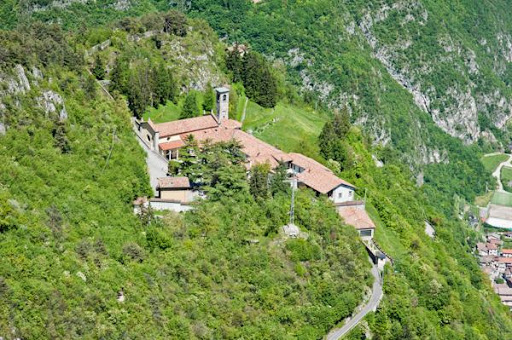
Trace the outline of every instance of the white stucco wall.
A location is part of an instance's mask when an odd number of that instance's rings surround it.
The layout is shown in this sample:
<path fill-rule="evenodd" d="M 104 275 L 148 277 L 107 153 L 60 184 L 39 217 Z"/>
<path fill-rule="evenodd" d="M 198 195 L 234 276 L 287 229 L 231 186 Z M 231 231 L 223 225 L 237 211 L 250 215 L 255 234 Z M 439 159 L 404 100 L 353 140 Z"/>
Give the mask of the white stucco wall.
<path fill-rule="evenodd" d="M 334 203 L 340 203 L 354 200 L 354 191 L 352 188 L 346 187 L 342 185 L 335 189 L 333 191 L 330 197 L 332 199 Z"/>

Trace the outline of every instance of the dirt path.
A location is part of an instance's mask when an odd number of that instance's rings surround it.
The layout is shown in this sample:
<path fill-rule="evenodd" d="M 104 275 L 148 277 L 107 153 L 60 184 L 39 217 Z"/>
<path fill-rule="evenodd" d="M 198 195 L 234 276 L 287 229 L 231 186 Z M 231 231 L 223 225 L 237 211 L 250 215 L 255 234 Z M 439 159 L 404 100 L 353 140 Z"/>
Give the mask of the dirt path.
<path fill-rule="evenodd" d="M 509 155 L 509 158 L 505 161 L 499 164 L 499 165 L 495 171 L 493 172 L 492 176 L 496 178 L 498 183 L 497 184 L 497 191 L 502 192 L 504 192 L 503 185 L 501 181 L 501 171 L 504 166 L 512 167 L 512 155 Z"/>

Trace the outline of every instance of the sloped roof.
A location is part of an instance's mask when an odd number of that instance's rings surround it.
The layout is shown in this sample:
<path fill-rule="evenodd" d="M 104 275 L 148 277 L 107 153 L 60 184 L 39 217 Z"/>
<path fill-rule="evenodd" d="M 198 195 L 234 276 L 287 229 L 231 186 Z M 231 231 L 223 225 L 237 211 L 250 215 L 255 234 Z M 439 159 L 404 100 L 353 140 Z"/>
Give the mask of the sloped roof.
<path fill-rule="evenodd" d="M 318 192 L 325 194 L 341 185 L 344 185 L 348 187 L 355 188 L 355 186 L 350 183 L 339 178 L 329 169 L 315 160 L 298 153 L 289 153 L 292 159 L 292 163 L 300 167 L 306 169 L 297 175 L 298 180 Z"/>
<path fill-rule="evenodd" d="M 352 206 L 338 206 L 337 209 L 340 216 L 344 219 L 345 223 L 354 226 L 357 230 L 364 229 L 375 229 L 375 225 L 369 216 L 364 209 Z"/>
<path fill-rule="evenodd" d="M 178 140 L 167 142 L 159 144 L 160 149 L 164 151 L 174 149 L 180 148 L 186 145 L 185 144 L 181 139 L 178 139 Z"/>
<path fill-rule="evenodd" d="M 186 189 L 190 188 L 190 183 L 188 178 L 186 177 L 164 177 L 162 178 L 158 178 L 158 188 L 163 189 Z"/>
<path fill-rule="evenodd" d="M 478 244 L 477 242 L 477 246 L 476 244 L 478 250 L 481 251 L 487 251 L 487 248 L 485 243 L 479 242 Z"/>
<path fill-rule="evenodd" d="M 512 249 L 502 249 L 502 253 L 505 254 L 512 254 Z"/>
<path fill-rule="evenodd" d="M 512 264 L 512 258 L 508 257 L 498 257 L 497 260 L 499 263 Z"/>
<path fill-rule="evenodd" d="M 487 243 L 486 246 L 488 250 L 497 250 L 498 248 L 496 244 L 491 243 Z"/>
<path fill-rule="evenodd" d="M 155 125 L 156 131 L 160 132 L 160 137 L 164 137 L 176 135 L 180 135 L 184 133 L 212 128 L 218 126 L 216 119 L 211 115 L 206 115 L 204 116 L 191 118 L 168 122 Z"/>
<path fill-rule="evenodd" d="M 286 153 L 274 147 L 243 131 L 238 129 L 240 125 L 231 120 L 228 120 L 220 126 L 214 128 L 182 134 L 182 138 L 185 139 L 188 135 L 192 135 L 197 142 L 205 142 L 207 139 L 214 143 L 221 142 L 226 142 L 233 139 L 237 141 L 241 144 L 241 151 L 247 155 L 250 162 L 249 167 L 256 164 L 269 163 L 273 169 L 279 165 L 279 161 L 286 162 L 291 161 L 291 157 Z"/>
<path fill-rule="evenodd" d="M 279 166 L 279 162 L 289 162 L 293 159 L 288 154 L 276 148 L 241 130 L 235 130 L 234 138 L 240 142 L 242 146 L 242 151 L 250 158 L 250 166 L 260 164 L 269 163 L 273 169 Z"/>

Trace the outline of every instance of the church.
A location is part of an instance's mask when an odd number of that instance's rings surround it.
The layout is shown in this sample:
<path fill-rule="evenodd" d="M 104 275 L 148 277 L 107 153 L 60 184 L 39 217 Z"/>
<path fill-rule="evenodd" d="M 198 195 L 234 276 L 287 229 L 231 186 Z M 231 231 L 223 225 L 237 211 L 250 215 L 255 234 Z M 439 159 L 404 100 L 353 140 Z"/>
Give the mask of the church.
<path fill-rule="evenodd" d="M 328 168 L 316 161 L 299 153 L 286 153 L 242 130 L 240 122 L 229 118 L 229 89 L 225 87 L 215 88 L 216 96 L 216 111 L 203 116 L 157 124 L 153 123 L 150 119 L 146 121 L 135 121 L 135 127 L 140 138 L 149 148 L 158 153 L 167 160 L 179 160 L 181 148 L 185 146 L 185 142 L 190 135 L 200 144 L 208 140 L 213 143 L 220 142 L 226 142 L 234 139 L 240 143 L 242 152 L 246 155 L 246 167 L 248 171 L 254 165 L 267 163 L 274 169 L 281 164 L 285 164 L 290 175 L 296 177 L 298 187 L 307 187 L 319 194 L 327 195 L 337 206 L 344 203 L 355 201 L 355 186 L 348 182 L 338 177 Z M 374 225 L 368 217 L 362 227 L 366 235 L 373 234 Z M 339 208 L 339 212 L 345 211 L 345 208 Z"/>

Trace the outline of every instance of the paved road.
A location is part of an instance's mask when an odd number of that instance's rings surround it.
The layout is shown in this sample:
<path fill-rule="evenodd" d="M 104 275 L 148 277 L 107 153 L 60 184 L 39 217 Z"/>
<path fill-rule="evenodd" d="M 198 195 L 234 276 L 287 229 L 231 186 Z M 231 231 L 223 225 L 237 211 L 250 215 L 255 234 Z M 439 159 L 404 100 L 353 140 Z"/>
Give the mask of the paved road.
<path fill-rule="evenodd" d="M 372 289 L 372 294 L 370 299 L 366 305 L 353 318 L 348 320 L 343 327 L 332 329 L 326 337 L 327 340 L 336 340 L 341 338 L 349 332 L 353 328 L 371 311 L 375 311 L 377 308 L 383 295 L 381 278 L 378 269 L 376 265 L 374 265 L 371 272 L 374 277 L 374 281 Z"/>
<path fill-rule="evenodd" d="M 150 183 L 156 196 L 157 177 L 158 178 L 167 176 L 168 162 L 164 158 L 153 151 L 137 136 L 137 139 L 139 143 L 146 152 L 147 156 L 146 157 L 146 161 L 150 178 Z"/>
<path fill-rule="evenodd" d="M 501 178 L 501 171 L 504 166 L 512 167 L 512 154 L 507 160 L 499 164 L 499 165 L 495 171 L 493 172 L 492 176 L 496 178 L 498 183 L 497 184 L 498 186 L 497 191 L 504 192 L 503 183 L 502 185 Z M 488 156 L 490 155 L 485 155 Z"/>

